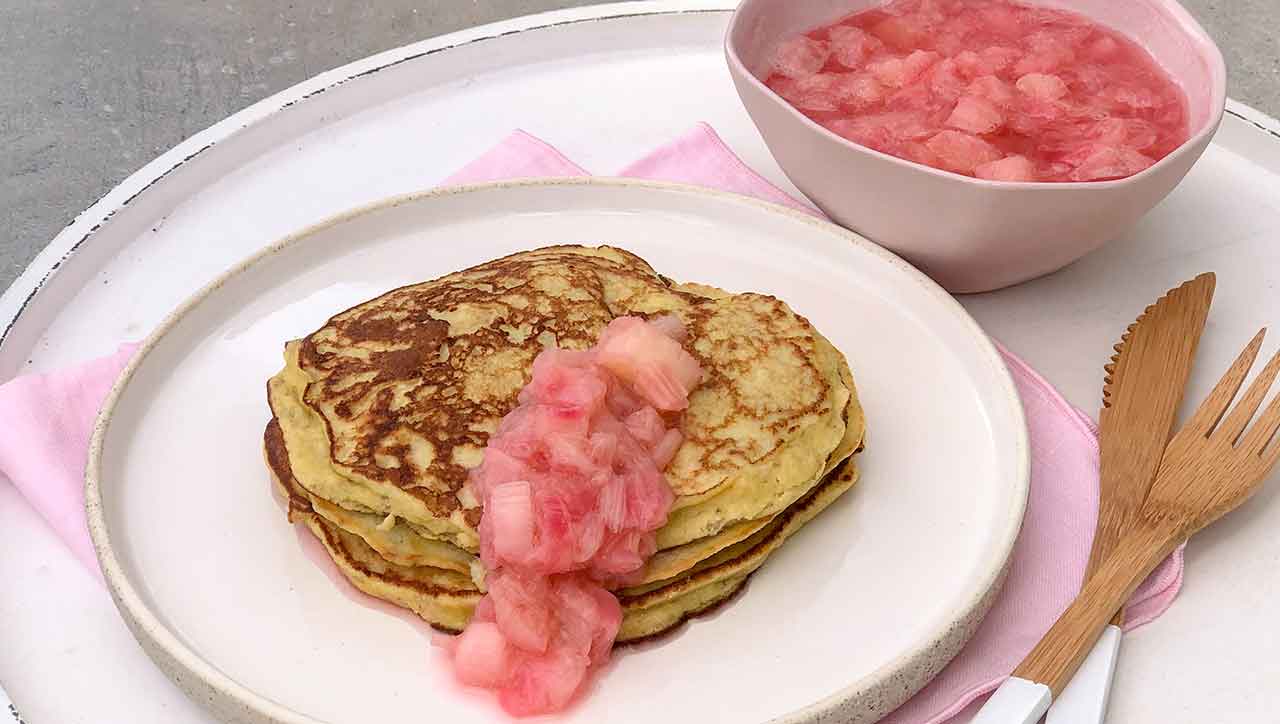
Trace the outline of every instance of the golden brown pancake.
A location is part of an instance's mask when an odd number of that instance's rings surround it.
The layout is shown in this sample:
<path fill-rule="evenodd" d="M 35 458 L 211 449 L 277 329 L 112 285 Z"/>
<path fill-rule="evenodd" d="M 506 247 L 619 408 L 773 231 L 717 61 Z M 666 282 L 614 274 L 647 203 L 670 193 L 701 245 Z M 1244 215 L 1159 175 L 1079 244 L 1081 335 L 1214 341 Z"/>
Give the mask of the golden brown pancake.
<path fill-rule="evenodd" d="M 314 510 L 330 523 L 348 533 L 356 535 L 389 562 L 409 566 L 425 565 L 463 572 L 471 571 L 479 563 L 478 557 L 449 543 L 425 536 L 410 524 L 391 515 L 386 516 L 350 511 L 300 489 L 299 494 L 306 497 Z M 674 577 L 725 548 L 750 536 L 768 524 L 773 516 L 731 524 L 713 535 L 659 551 L 647 562 L 641 582 L 648 583 Z M 824 476 L 849 456 L 858 440 L 848 434 L 840 446 L 830 455 Z"/>
<path fill-rule="evenodd" d="M 656 636 L 703 612 L 732 596 L 781 544 L 855 484 L 858 472 L 853 460 L 846 460 L 816 488 L 749 536 L 702 561 L 681 575 L 616 592 L 625 614 L 616 643 L 625 643 Z M 264 436 L 264 450 L 273 481 L 289 502 L 289 520 L 305 524 L 321 543 L 341 572 L 361 591 L 410 610 L 435 627 L 452 633 L 464 628 L 482 594 L 468 575 L 430 566 L 405 566 L 387 561 L 360 538 L 331 523 L 311 509 L 311 502 L 291 474 L 287 449 L 278 423 L 270 422 Z"/>
<path fill-rule="evenodd" d="M 705 371 L 679 423 L 685 440 L 664 473 L 676 496 L 667 524 L 657 532 L 659 552 L 650 560 L 638 585 L 617 592 L 625 612 L 619 642 L 651 637 L 730 597 L 781 543 L 854 484 L 858 471 L 851 457 L 863 442 L 865 423 L 846 359 L 809 322 L 774 297 L 667 280 L 636 255 L 610 247 L 559 246 L 523 252 L 423 283 L 397 289 L 334 316 L 313 333 L 285 345 L 285 367 L 267 383 L 273 417 L 264 436 L 269 468 L 290 503 L 290 520 L 305 524 L 354 586 L 411 610 L 437 627 L 458 631 L 467 621 L 484 585 L 476 530 L 482 511 L 465 483 L 499 420 L 515 406 L 537 354 L 549 344 L 573 350 L 589 347 L 612 318 L 676 314 L 689 332 L 685 346 Z"/>
<path fill-rule="evenodd" d="M 329 501 L 317 509 L 329 520 L 350 530 L 369 530 L 374 519 L 474 554 L 479 507 L 464 485 L 468 470 L 478 463 L 488 436 L 528 379 L 532 359 L 547 343 L 575 349 L 592 344 L 607 321 L 622 315 L 676 313 L 691 331 L 688 347 L 706 371 L 681 424 L 686 440 L 665 473 L 677 496 L 669 524 L 659 531 L 659 546 L 667 550 L 713 537 L 740 522 L 768 520 L 801 497 L 862 440 L 863 419 L 845 359 L 805 320 L 775 298 L 752 294 L 733 294 L 696 284 L 678 285 L 658 275 L 639 257 L 614 248 L 549 247 L 500 259 L 428 282 L 395 290 L 337 315 L 316 332 L 286 347 L 286 366 L 269 384 L 270 403 L 287 439 L 297 480 L 313 499 Z M 364 541 L 391 557 L 406 562 L 421 552 L 404 549 L 412 539 L 397 533 L 379 538 L 362 534 Z"/>

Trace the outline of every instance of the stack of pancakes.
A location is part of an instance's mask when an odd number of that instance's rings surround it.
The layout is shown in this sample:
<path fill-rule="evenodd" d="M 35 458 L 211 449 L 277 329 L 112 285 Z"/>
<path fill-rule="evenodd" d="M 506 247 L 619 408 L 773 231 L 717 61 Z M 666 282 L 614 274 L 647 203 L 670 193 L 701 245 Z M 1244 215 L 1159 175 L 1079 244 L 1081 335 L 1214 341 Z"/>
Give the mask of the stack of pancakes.
<path fill-rule="evenodd" d="M 284 368 L 267 383 L 272 418 L 264 435 L 267 461 L 277 484 L 289 499 L 289 519 L 307 524 L 345 575 L 362 591 L 412 610 L 438 628 L 454 631 L 464 628 L 484 586 L 477 527 L 483 511 L 466 485 L 468 471 L 480 463 L 487 439 L 528 381 L 534 356 L 548 344 L 576 350 L 591 346 L 604 326 L 616 316 L 676 314 L 690 331 L 685 347 L 704 367 L 703 381 L 693 392 L 681 425 L 686 439 L 665 472 L 676 497 L 668 522 L 657 534 L 659 548 L 636 585 L 616 591 L 625 613 L 618 641 L 630 641 L 660 633 L 730 597 L 779 545 L 855 483 L 858 472 L 852 455 L 861 448 L 865 425 L 846 359 L 806 321 L 774 297 L 672 282 L 633 254 L 611 247 L 557 246 L 519 253 L 424 283 L 403 287 L 345 311 L 305 338 L 287 343 Z"/>

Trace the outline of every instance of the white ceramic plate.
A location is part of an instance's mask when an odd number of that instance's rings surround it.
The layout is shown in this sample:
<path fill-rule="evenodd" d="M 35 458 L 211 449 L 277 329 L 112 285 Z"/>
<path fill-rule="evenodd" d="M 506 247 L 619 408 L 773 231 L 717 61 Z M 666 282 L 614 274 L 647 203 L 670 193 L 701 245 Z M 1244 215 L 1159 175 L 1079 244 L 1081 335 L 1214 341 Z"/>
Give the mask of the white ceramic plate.
<path fill-rule="evenodd" d="M 848 355 L 870 424 L 861 484 L 780 550 L 731 606 L 655 644 L 623 651 L 589 696 L 565 717 L 570 721 L 651 722 L 657 710 L 673 721 L 759 721 L 835 712 L 860 718 L 892 709 L 938 670 L 972 633 L 997 587 L 1019 528 L 1028 487 L 1028 452 L 1020 405 L 998 354 L 957 302 L 899 259 L 831 224 L 743 197 L 678 186 L 626 181 L 576 180 L 492 184 L 394 199 L 325 222 L 277 244 L 194 297 L 153 334 L 108 401 L 93 442 L 88 489 L 90 527 L 116 602 L 142 644 L 180 687 L 221 714 L 255 721 L 352 722 L 387 720 L 488 721 L 498 711 L 488 697 L 460 690 L 418 626 L 357 603 L 306 555 L 272 493 L 261 457 L 265 380 L 280 367 L 282 342 L 311 331 L 335 312 L 387 290 L 522 249 L 561 242 L 610 243 L 636 251 L 668 276 L 778 295 L 807 317 Z"/>

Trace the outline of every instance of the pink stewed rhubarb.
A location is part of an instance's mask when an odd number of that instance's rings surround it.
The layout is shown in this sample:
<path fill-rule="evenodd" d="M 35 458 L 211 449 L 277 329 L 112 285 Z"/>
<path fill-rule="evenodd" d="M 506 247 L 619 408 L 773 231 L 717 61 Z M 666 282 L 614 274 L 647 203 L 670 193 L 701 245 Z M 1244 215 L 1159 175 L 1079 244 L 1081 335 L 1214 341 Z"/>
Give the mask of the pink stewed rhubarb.
<path fill-rule="evenodd" d="M 1189 137 L 1185 94 L 1134 41 L 1081 15 L 1065 10 L 1024 5 L 1005 0 L 896 0 L 784 41 L 776 50 L 767 85 L 806 116 L 847 140 L 920 164 L 988 180 L 1062 182 L 1115 180 L 1140 172 L 1173 151 Z"/>
<path fill-rule="evenodd" d="M 494 690 L 503 708 L 517 717 L 563 710 L 593 671 L 607 661 L 623 615 L 619 603 L 609 589 L 635 580 L 655 548 L 655 531 L 665 523 L 674 498 L 663 472 L 683 441 L 677 421 L 702 373 L 699 363 L 681 346 L 686 330 L 674 315 L 648 321 L 632 316 L 613 319 L 592 349 L 577 351 L 547 348 L 535 359 L 531 380 L 520 394 L 518 406 L 505 416 L 488 442 L 482 464 L 472 471 L 468 484 L 485 508 L 479 530 L 487 591 L 465 632 L 441 643 L 452 655 L 456 674 L 461 683 Z"/>

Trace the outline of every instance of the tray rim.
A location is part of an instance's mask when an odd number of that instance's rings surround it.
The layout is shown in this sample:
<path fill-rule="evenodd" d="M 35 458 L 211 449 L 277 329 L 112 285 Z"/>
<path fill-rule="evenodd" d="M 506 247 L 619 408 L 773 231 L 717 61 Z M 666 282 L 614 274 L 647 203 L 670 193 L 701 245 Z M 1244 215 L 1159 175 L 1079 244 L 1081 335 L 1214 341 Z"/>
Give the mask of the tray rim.
<path fill-rule="evenodd" d="M 94 423 L 85 475 L 85 498 L 89 532 L 111 597 L 131 633 L 155 664 L 189 697 L 220 715 L 273 724 L 324 724 L 319 720 L 278 703 L 225 674 L 180 639 L 144 601 L 115 552 L 103 507 L 102 463 L 105 439 L 116 407 L 137 370 L 168 333 L 228 281 L 256 267 L 261 262 L 324 229 L 356 217 L 404 204 L 441 197 L 512 188 L 594 186 L 620 190 L 632 188 L 670 191 L 718 202 L 753 207 L 816 227 L 842 238 L 908 276 L 922 294 L 930 296 L 957 321 L 964 325 L 999 379 L 998 395 L 1009 414 L 1015 437 L 1012 448 L 1015 489 L 1004 528 L 998 540 L 997 566 L 964 593 L 968 599 L 963 610 L 929 631 L 918 648 L 903 652 L 877 670 L 816 701 L 774 720 L 788 724 L 814 723 L 829 715 L 860 714 L 870 701 L 881 714 L 898 707 L 929 682 L 968 642 L 999 594 L 1011 563 L 1014 546 L 1021 530 L 1030 489 L 1030 443 L 1023 408 L 1012 377 L 995 344 L 959 302 L 927 276 L 891 252 L 853 232 L 802 211 L 739 194 L 687 184 L 611 177 L 529 178 L 443 187 L 389 197 L 342 212 L 298 230 L 245 258 L 186 299 L 147 336 L 115 382 Z M 852 712 L 841 711 L 846 707 L 859 707 Z"/>
<path fill-rule="evenodd" d="M 184 140 L 141 167 L 72 219 L 36 256 L 0 296 L 0 361 L 11 351 L 13 331 L 24 313 L 58 277 L 59 269 L 108 225 L 114 216 L 169 175 L 224 140 L 288 108 L 362 76 L 441 51 L 499 37 L 561 25 L 645 16 L 696 13 L 732 13 L 738 0 L 631 0 L 535 13 L 440 35 L 388 50 L 325 71 L 256 102 Z M 1280 120 L 1228 97 L 1224 114 L 1243 121 L 1280 141 Z"/>

